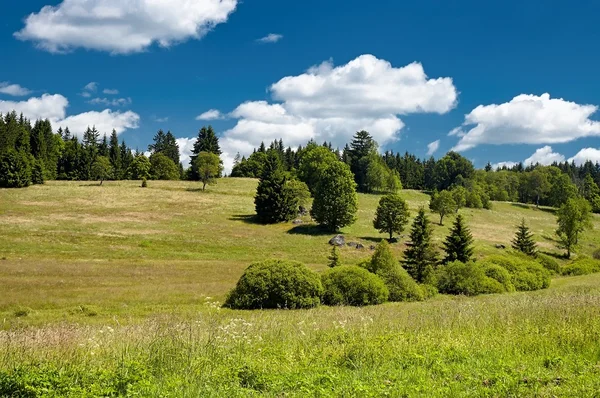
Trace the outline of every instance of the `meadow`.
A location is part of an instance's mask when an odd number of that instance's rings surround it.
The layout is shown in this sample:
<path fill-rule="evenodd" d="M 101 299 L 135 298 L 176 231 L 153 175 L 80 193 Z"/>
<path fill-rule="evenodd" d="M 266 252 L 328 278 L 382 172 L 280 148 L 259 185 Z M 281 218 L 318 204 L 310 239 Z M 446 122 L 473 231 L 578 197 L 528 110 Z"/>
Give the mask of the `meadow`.
<path fill-rule="evenodd" d="M 198 183 L 149 181 L 149 188 L 139 188 L 140 182 L 106 182 L 102 185 L 79 182 L 53 182 L 18 190 L 0 190 L 0 396 L 368 396 L 599 396 L 600 380 L 600 274 L 553 279 L 550 289 L 538 292 L 483 296 L 473 298 L 438 296 L 424 303 L 399 303 L 363 308 L 321 308 L 304 311 L 230 311 L 219 306 L 248 264 L 271 257 L 302 261 L 317 272 L 326 268 L 332 234 L 324 234 L 310 223 L 261 226 L 253 220 L 256 179 L 224 179 L 202 192 Z M 556 225 L 552 209 L 496 202 L 491 210 L 461 209 L 475 237 L 477 257 L 502 251 L 494 246 L 509 245 L 517 224 L 525 217 L 542 251 L 559 254 L 554 236 Z M 342 262 L 352 265 L 371 255 L 370 247 L 385 236 L 372 229 L 372 221 L 379 196 L 359 194 L 358 223 L 342 230 L 347 240 L 362 243 L 366 249 L 342 248 Z M 577 254 L 590 254 L 600 246 L 600 236 L 591 230 L 583 236 Z M 413 213 L 428 201 L 428 195 L 413 191 L 402 191 Z M 435 226 L 435 241 L 440 244 L 452 223 L 449 217 L 443 226 Z M 391 247 L 400 259 L 405 237 Z M 594 216 L 595 231 L 600 225 L 600 218 Z"/>

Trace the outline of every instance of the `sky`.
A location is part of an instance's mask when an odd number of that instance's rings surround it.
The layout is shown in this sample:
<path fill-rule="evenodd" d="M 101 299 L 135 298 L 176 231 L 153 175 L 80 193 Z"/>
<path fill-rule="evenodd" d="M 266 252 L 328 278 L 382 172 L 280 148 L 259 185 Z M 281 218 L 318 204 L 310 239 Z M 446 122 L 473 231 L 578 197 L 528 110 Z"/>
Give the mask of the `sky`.
<path fill-rule="evenodd" d="M 235 154 L 249 155 L 260 143 L 282 138 L 286 146 L 304 145 L 308 140 L 330 141 L 341 149 L 357 130 L 368 130 L 380 144 L 380 150 L 407 151 L 421 157 L 440 157 L 452 149 L 461 153 L 479 167 L 517 162 L 549 164 L 555 161 L 600 161 L 600 81 L 598 77 L 600 29 L 600 1 L 437 1 L 277 0 L 30 0 L 3 4 L 0 26 L 0 113 L 14 109 L 32 119 L 49 118 L 55 129 L 67 127 L 80 136 L 88 125 L 108 134 L 114 129 L 132 147 L 144 152 L 158 129 L 170 130 L 178 139 L 185 164 L 200 127 L 211 124 L 219 134 L 226 170 L 230 170 Z"/>

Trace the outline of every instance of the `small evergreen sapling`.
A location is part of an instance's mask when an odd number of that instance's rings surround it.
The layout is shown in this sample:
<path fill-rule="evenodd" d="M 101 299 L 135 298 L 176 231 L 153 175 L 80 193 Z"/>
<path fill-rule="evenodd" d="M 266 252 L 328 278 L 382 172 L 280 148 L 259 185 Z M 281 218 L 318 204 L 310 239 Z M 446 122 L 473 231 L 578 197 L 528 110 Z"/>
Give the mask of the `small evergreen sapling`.
<path fill-rule="evenodd" d="M 443 248 L 446 254 L 443 262 L 446 264 L 455 261 L 466 263 L 471 260 L 473 253 L 473 246 L 472 248 L 473 239 L 472 234 L 464 222 L 463 216 L 459 214 L 454 223 L 449 235 L 443 244 Z"/>
<path fill-rule="evenodd" d="M 410 240 L 407 244 L 407 248 L 404 253 L 404 259 L 402 262 L 404 267 L 415 280 L 421 283 L 425 282 L 436 266 L 438 261 L 436 252 L 431 243 L 432 231 L 432 227 L 423 207 L 421 207 L 412 225 L 410 236 Z"/>
<path fill-rule="evenodd" d="M 512 248 L 516 250 L 524 253 L 530 256 L 535 256 L 537 251 L 537 246 L 533 239 L 533 235 L 525 223 L 525 219 L 522 219 L 521 223 L 518 227 L 515 237 L 512 242 Z"/>
<path fill-rule="evenodd" d="M 332 268 L 338 267 L 342 265 L 341 262 L 340 257 L 339 250 L 337 246 L 333 246 L 330 256 L 328 258 L 329 262 L 328 265 L 331 269 Z"/>

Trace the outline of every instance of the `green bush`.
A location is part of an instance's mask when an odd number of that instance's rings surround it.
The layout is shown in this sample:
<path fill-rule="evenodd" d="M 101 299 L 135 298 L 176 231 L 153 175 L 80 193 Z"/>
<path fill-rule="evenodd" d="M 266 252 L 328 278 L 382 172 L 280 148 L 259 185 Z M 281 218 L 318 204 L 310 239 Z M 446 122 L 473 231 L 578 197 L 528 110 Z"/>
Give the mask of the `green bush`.
<path fill-rule="evenodd" d="M 320 304 L 320 298 L 323 293 L 323 288 L 319 276 L 301 263 L 293 261 L 276 260 L 272 259 L 251 264 L 245 271 L 237 283 L 236 287 L 229 293 L 225 303 L 226 307 L 237 309 L 272 309 L 281 308 L 290 309 L 311 308 Z"/>
<path fill-rule="evenodd" d="M 512 292 L 516 291 L 516 289 L 512 282 L 512 277 L 508 270 L 498 265 L 492 264 L 483 264 L 484 272 L 486 276 L 495 280 L 499 282 L 503 287 L 506 292 Z"/>
<path fill-rule="evenodd" d="M 563 275 L 573 276 L 586 275 L 594 273 L 600 272 L 600 261 L 587 257 L 580 257 L 568 264 L 562 271 Z"/>
<path fill-rule="evenodd" d="M 438 288 L 441 293 L 459 295 L 475 296 L 481 294 L 502 293 L 506 291 L 502 283 L 486 275 L 486 267 L 474 262 L 463 263 L 458 261 L 454 261 L 438 268 L 437 276 L 438 280 Z"/>
<path fill-rule="evenodd" d="M 389 291 L 382 279 L 378 276 L 364 269 L 357 266 L 343 266 L 329 269 L 322 277 L 323 286 L 325 291 L 323 298 L 326 305 L 346 305 L 359 306 L 380 304 L 388 300 L 389 295 Z"/>
<path fill-rule="evenodd" d="M 397 302 L 406 301 L 422 301 L 427 297 L 426 293 L 399 263 L 394 257 L 389 245 L 384 239 L 377 247 L 371 261 L 367 261 L 359 264 L 370 272 L 379 276 L 384 282 L 389 291 L 389 301 Z"/>
<path fill-rule="evenodd" d="M 561 268 L 559 263 L 553 258 L 547 255 L 541 254 L 538 253 L 536 258 L 539 263 L 547 270 L 551 273 L 554 274 L 558 274 L 561 272 Z"/>
<path fill-rule="evenodd" d="M 530 291 L 544 289 L 550 286 L 550 272 L 545 269 L 541 264 L 532 258 L 525 255 L 514 252 L 506 255 L 496 255 L 485 258 L 482 263 L 487 266 L 493 264 L 503 267 L 511 274 L 511 281 L 517 291 Z"/>

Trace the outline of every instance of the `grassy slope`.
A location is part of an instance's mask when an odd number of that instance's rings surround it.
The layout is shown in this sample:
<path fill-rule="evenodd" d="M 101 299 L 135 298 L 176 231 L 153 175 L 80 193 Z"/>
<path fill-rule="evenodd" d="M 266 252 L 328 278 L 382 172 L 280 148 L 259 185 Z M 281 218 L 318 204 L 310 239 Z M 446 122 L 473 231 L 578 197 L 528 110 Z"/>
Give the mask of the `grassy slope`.
<path fill-rule="evenodd" d="M 329 235 L 319 235 L 311 228 L 298 231 L 291 225 L 260 226 L 252 223 L 254 181 L 224 179 L 205 193 L 197 191 L 197 184 L 182 182 L 152 182 L 145 191 L 134 182 L 105 183 L 104 187 L 54 182 L 24 190 L 0 190 L 0 259 L 0 341 L 0 388 L 16 381 L 30 387 L 45 381 L 56 396 L 106 395 L 126 392 L 143 396 L 537 396 L 594 396 L 600 389 L 600 275 L 555 279 L 547 291 L 464 298 L 439 297 L 424 303 L 391 304 L 365 308 L 321 308 L 309 311 L 270 311 L 240 312 L 219 309 L 217 304 L 250 262 L 271 256 L 301 260 L 317 270 L 325 268 Z M 473 231 L 479 255 L 495 252 L 494 243 L 508 244 L 518 221 L 525 216 L 545 250 L 553 250 L 554 217 L 550 212 L 499 203 L 493 211 L 463 210 Z M 370 227 L 378 197 L 361 195 L 359 222 L 343 231 L 350 239 L 369 244 L 382 237 Z M 369 255 L 369 250 L 343 249 L 343 261 L 351 264 Z M 402 192 L 413 210 L 427 202 L 427 196 L 414 192 Z M 590 253 L 600 242 L 592 231 L 582 239 L 581 253 Z M 21 305 L 34 309 L 27 317 L 16 318 L 13 310 Z M 436 227 L 436 239 L 440 242 L 452 220 L 444 227 Z M 25 366 L 23 376 L 13 369 Z M 393 246 L 399 256 L 402 244 Z M 86 316 L 97 309 L 99 316 Z"/>

